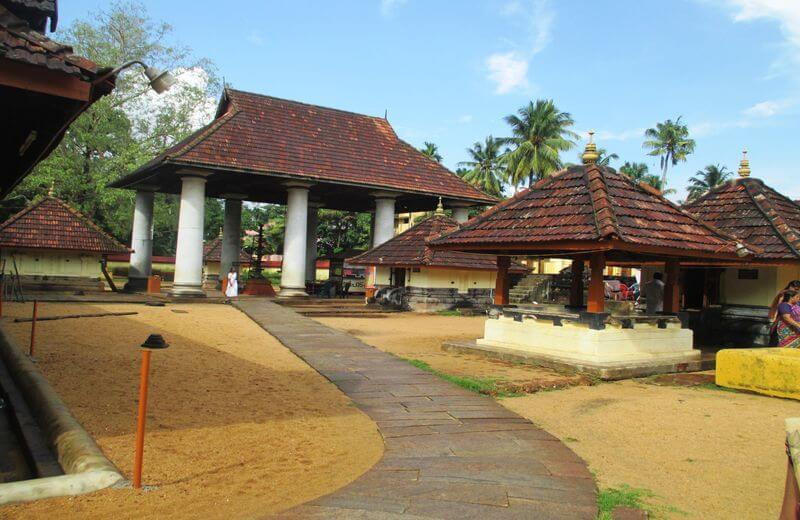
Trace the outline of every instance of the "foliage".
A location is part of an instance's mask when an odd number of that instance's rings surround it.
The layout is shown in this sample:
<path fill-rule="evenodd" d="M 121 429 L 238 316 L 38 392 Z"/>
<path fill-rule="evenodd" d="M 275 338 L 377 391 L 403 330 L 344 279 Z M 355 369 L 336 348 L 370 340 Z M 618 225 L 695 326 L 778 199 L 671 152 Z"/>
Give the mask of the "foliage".
<path fill-rule="evenodd" d="M 151 92 L 141 71 L 137 66 L 119 75 L 113 93 L 99 100 L 71 125 L 60 145 L 14 190 L 11 204 L 2 209 L 10 212 L 44 195 L 50 186 L 54 186 L 55 194 L 82 212 L 121 241 L 128 242 L 132 220 L 134 193 L 127 190 L 110 190 L 106 185 L 149 160 L 167 146 L 184 137 L 201 123 L 198 119 L 218 91 L 218 83 L 209 62 L 192 58 L 188 49 L 170 44 L 171 26 L 152 20 L 141 3 L 119 1 L 74 23 L 62 33 L 59 39 L 72 46 L 77 54 L 85 56 L 103 66 L 116 66 L 131 60 L 141 60 L 149 65 L 178 72 L 179 83 L 160 98 Z M 174 254 L 178 204 L 174 196 L 159 195 L 156 200 L 154 219 L 154 254 Z M 210 201 L 206 206 L 207 238 L 214 237 L 221 222 L 221 206 Z"/>
<path fill-rule="evenodd" d="M 698 170 L 695 175 L 689 179 L 688 194 L 687 201 L 693 201 L 700 197 L 715 187 L 724 183 L 730 178 L 732 174 L 725 166 L 722 166 L 718 165 L 708 165 L 702 170 Z"/>
<path fill-rule="evenodd" d="M 364 250 L 369 249 L 371 218 L 370 214 L 364 213 L 359 213 L 322 209 L 319 213 L 319 222 L 317 230 L 317 238 L 318 256 L 323 257 L 353 249 L 359 249 Z"/>
<path fill-rule="evenodd" d="M 643 143 L 643 147 L 650 150 L 648 154 L 659 157 L 662 171 L 661 182 L 662 189 L 667 187 L 667 175 L 669 167 L 685 161 L 690 154 L 694 152 L 695 146 L 695 141 L 689 138 L 688 126 L 681 123 L 681 116 L 674 121 L 669 119 L 662 123 L 657 123 L 655 128 L 650 128 L 645 131 L 645 136 L 647 140 Z"/>
<path fill-rule="evenodd" d="M 552 101 L 539 99 L 520 108 L 517 113 L 508 116 L 504 119 L 511 127 L 513 136 L 502 140 L 514 147 L 507 155 L 507 179 L 516 189 L 527 179 L 528 185 L 557 171 L 562 167 L 560 152 L 571 150 L 576 143 L 571 139 L 579 139 L 578 135 L 569 129 L 575 123 L 569 113 L 559 111 Z"/>
<path fill-rule="evenodd" d="M 617 160 L 619 159 L 619 155 L 615 153 L 608 153 L 604 148 L 599 148 L 597 151 L 599 156 L 596 163 L 601 166 L 609 166 L 611 161 Z"/>
<path fill-rule="evenodd" d="M 517 396 L 520 394 L 504 392 L 498 388 L 498 380 L 494 378 L 480 378 L 456 376 L 451 375 L 435 370 L 427 363 L 423 361 L 415 359 L 405 359 L 405 361 L 422 370 L 431 373 L 444 380 L 450 382 L 467 390 L 481 394 L 488 395 L 500 398 Z"/>
<path fill-rule="evenodd" d="M 503 192 L 503 171 L 505 164 L 505 154 L 501 152 L 502 141 L 489 135 L 483 143 L 475 142 L 471 148 L 466 148 L 471 160 L 459 163 L 460 166 L 466 166 L 467 170 L 457 169 L 457 174 L 469 183 L 488 194 L 497 198 L 502 198 Z"/>
<path fill-rule="evenodd" d="M 613 520 L 613 512 L 615 508 L 621 507 L 642 510 L 647 512 L 650 518 L 661 518 L 672 517 L 676 514 L 687 515 L 685 512 L 673 506 L 653 504 L 653 500 L 658 498 L 651 490 L 639 488 L 634 488 L 626 484 L 623 484 L 617 488 L 612 487 L 600 489 L 597 496 L 598 513 L 597 520 Z"/>
<path fill-rule="evenodd" d="M 672 189 L 663 191 L 662 180 L 658 175 L 653 174 L 649 174 L 649 170 L 647 165 L 643 163 L 636 163 L 626 162 L 619 170 L 619 172 L 631 178 L 634 182 L 647 184 L 667 195 L 668 194 L 676 193 Z"/>
<path fill-rule="evenodd" d="M 420 151 L 425 155 L 436 162 L 441 163 L 443 159 L 438 150 L 438 146 L 431 142 L 426 141 Z"/>

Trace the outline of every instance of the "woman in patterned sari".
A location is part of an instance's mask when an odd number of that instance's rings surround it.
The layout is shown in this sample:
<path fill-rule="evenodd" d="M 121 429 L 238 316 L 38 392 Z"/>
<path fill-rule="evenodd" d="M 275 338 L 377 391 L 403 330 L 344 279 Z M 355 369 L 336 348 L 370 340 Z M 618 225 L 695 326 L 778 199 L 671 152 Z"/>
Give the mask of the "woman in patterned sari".
<path fill-rule="evenodd" d="M 800 348 L 800 322 L 796 320 L 798 302 L 800 302 L 800 293 L 793 291 L 786 291 L 783 297 L 783 302 L 778 305 L 777 329 L 778 341 L 779 347 L 788 348 Z"/>

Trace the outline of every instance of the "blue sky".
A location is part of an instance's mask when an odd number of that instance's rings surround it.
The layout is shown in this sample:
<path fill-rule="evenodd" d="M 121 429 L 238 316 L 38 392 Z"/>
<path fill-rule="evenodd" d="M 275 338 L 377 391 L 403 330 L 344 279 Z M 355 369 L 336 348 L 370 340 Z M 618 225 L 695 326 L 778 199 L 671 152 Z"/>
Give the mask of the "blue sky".
<path fill-rule="evenodd" d="M 753 174 L 788 195 L 800 199 L 800 177 L 795 167 L 800 127 L 800 0 L 671 0 L 667 2 L 632 0 L 511 0 L 435 1 L 428 0 L 246 1 L 231 2 L 174 0 L 145 2 L 153 18 L 173 25 L 175 40 L 192 48 L 197 56 L 211 59 L 227 82 L 236 88 L 374 115 L 385 114 L 400 136 L 418 147 L 428 140 L 437 143 L 448 168 L 467 158 L 465 148 L 488 135 L 509 135 L 503 118 L 534 98 L 552 98 L 560 109 L 572 113 L 577 131 L 596 130 L 598 145 L 620 155 L 623 160 L 646 162 L 655 173 L 659 161 L 642 150 L 643 130 L 665 119 L 683 116 L 697 142 L 696 153 L 670 173 L 670 186 L 680 191 L 674 198 L 682 198 L 687 179 L 706 164 L 720 163 L 735 171 L 743 148 L 748 148 Z M 106 5 L 106 0 L 67 0 L 59 2 L 61 27 Z M 585 140 L 564 158 L 575 163 Z"/>

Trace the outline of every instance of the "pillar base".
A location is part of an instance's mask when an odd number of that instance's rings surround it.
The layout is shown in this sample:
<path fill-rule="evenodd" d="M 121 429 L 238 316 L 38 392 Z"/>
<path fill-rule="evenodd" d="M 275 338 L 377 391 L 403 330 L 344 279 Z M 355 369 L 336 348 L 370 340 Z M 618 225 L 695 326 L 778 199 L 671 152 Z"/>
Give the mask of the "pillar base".
<path fill-rule="evenodd" d="M 305 298 L 310 297 L 305 290 L 305 288 L 287 287 L 281 286 L 280 292 L 278 294 L 277 298 Z"/>
<path fill-rule="evenodd" d="M 123 291 L 126 292 L 146 292 L 148 287 L 148 277 L 130 277 L 127 282 L 124 286 Z"/>
<path fill-rule="evenodd" d="M 172 288 L 169 293 L 171 296 L 188 297 L 194 297 L 203 298 L 207 296 L 201 285 L 188 284 L 184 285 L 174 284 Z"/>

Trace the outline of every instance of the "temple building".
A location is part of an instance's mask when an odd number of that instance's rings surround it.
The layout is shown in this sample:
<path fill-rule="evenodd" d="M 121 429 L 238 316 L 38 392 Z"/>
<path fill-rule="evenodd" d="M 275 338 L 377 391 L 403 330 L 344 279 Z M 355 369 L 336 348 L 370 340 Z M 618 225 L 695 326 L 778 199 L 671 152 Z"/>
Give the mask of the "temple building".
<path fill-rule="evenodd" d="M 451 309 L 459 307 L 486 307 L 492 303 L 496 281 L 497 267 L 496 256 L 452 251 L 435 251 L 428 247 L 427 241 L 458 229 L 459 223 L 445 214 L 440 204 L 435 214 L 380 245 L 360 255 L 348 260 L 349 264 L 376 267 L 375 284 L 376 288 L 393 287 L 404 287 L 403 305 L 413 311 L 430 312 Z M 523 275 L 529 271 L 523 266 L 512 262 L 509 273 Z"/>
<path fill-rule="evenodd" d="M 306 283 L 313 281 L 316 255 L 316 231 L 319 208 L 373 213 L 373 247 L 394 236 L 395 212 L 421 211 L 433 207 L 440 196 L 459 222 L 467 219 L 469 207 L 491 205 L 497 201 L 475 188 L 398 137 L 386 119 L 229 89 L 224 91 L 214 120 L 127 176 L 112 183 L 112 187 L 137 190 L 132 241 L 131 282 L 144 286 L 151 271 L 154 192 L 181 194 L 173 294 L 203 296 L 202 281 L 204 205 L 207 196 L 226 200 L 220 271 L 226 272 L 239 255 L 242 201 L 247 201 L 287 205 L 280 296 L 306 296 Z"/>
<path fill-rule="evenodd" d="M 29 290 L 103 290 L 103 268 L 101 262 L 109 255 L 129 252 L 128 248 L 103 231 L 93 222 L 58 198 L 49 195 L 19 212 L 0 225 L 0 263 L 6 276 L 19 276 L 22 287 Z"/>
<path fill-rule="evenodd" d="M 609 168 L 597 165 L 597 148 L 590 138 L 580 166 L 574 166 L 539 181 L 531 188 L 471 219 L 457 230 L 429 242 L 433 249 L 498 255 L 498 273 L 495 293 L 497 305 L 507 305 L 510 256 L 535 256 L 571 259 L 573 275 L 569 306 L 534 305 L 523 308 L 504 307 L 499 316 L 486 320 L 484 338 L 464 347 L 465 351 L 554 366 L 563 366 L 607 379 L 700 369 L 700 350 L 693 350 L 693 333 L 680 309 L 680 264 L 705 260 L 738 263 L 752 254 L 745 243 L 705 223 L 664 198 L 660 192 L 644 184 L 639 184 Z M 639 266 L 660 264 L 666 274 L 663 313 L 647 315 L 625 306 L 613 307 L 606 302 L 603 272 L 607 265 Z M 584 305 L 583 274 L 585 262 L 590 270 L 588 300 Z"/>
<path fill-rule="evenodd" d="M 762 180 L 752 177 L 746 151 L 738 171 L 738 177 L 710 190 L 707 194 L 684 206 L 686 210 L 718 228 L 759 249 L 747 265 L 734 265 L 718 264 L 712 267 L 696 266 L 685 270 L 684 306 L 697 314 L 694 325 L 698 333 L 718 343 L 737 346 L 769 345 L 770 325 L 768 317 L 769 307 L 777 293 L 786 287 L 789 281 L 800 279 L 800 205 L 765 184 Z"/>
<path fill-rule="evenodd" d="M 221 281 L 227 276 L 227 272 L 220 269 L 222 253 L 222 233 L 206 243 L 205 242 L 203 255 L 204 263 L 204 286 L 208 288 L 216 289 L 221 286 Z M 238 256 L 233 265 L 239 273 L 241 267 L 248 267 L 252 260 L 248 254 L 240 248 Z"/>

